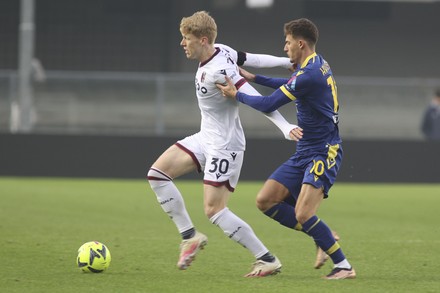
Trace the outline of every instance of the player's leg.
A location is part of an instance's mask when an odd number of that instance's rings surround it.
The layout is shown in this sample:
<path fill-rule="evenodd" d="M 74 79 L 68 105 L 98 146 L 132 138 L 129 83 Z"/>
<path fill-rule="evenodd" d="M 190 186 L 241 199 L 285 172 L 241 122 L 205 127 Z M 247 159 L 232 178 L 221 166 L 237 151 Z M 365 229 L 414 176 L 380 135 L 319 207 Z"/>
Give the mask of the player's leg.
<path fill-rule="evenodd" d="M 245 247 L 256 257 L 257 261 L 254 265 L 253 270 L 245 276 L 261 277 L 278 273 L 281 268 L 281 264 L 277 258 L 273 256 L 255 234 L 252 228 L 244 221 L 227 208 L 227 205 L 231 192 L 233 192 L 237 183 L 243 160 L 243 152 L 233 152 L 219 151 L 207 156 L 207 165 L 205 166 L 204 189 L 204 205 L 205 213 L 212 223 L 218 226 L 231 239 Z"/>
<path fill-rule="evenodd" d="M 315 242 L 323 251 L 327 253 L 332 260 L 335 266 L 331 273 L 324 278 L 330 279 L 336 279 L 355 278 L 356 274 L 354 270 L 346 258 L 339 244 L 336 240 L 330 228 L 320 219 L 316 215 L 318 209 L 324 197 L 323 187 L 317 188 L 312 185 L 306 183 L 302 187 L 295 209 L 298 222 L 302 225 L 303 231 L 313 238 Z"/>
<path fill-rule="evenodd" d="M 257 259 L 251 272 L 245 276 L 250 277 L 261 277 L 278 273 L 281 268 L 281 264 L 277 258 L 273 256 L 256 235 L 251 227 L 244 221 L 227 208 L 227 200 L 230 195 L 230 191 L 224 185 L 216 186 L 205 184 L 204 190 L 205 206 L 205 212 L 211 222 L 219 227 L 225 234 L 229 238 L 240 244 L 251 252 Z"/>
<path fill-rule="evenodd" d="M 273 172 L 260 191 L 257 197 L 257 207 L 267 216 L 277 221 L 281 224 L 289 228 L 302 231 L 302 226 L 297 222 L 295 211 L 296 200 L 300 193 L 304 175 L 304 162 L 294 155 Z M 321 268 L 328 259 L 328 255 L 321 249 L 317 245 L 316 258 L 314 265 L 315 268 Z M 332 232 L 334 236 L 339 238 L 335 232 Z"/>
<path fill-rule="evenodd" d="M 314 266 L 315 269 L 319 269 L 324 266 L 324 265 L 327 261 L 329 258 L 328 254 L 321 249 L 317 244 L 316 247 L 316 257 L 315 261 Z M 339 242 L 340 238 L 339 235 L 334 231 L 332 231 L 333 236 L 337 242 L 338 240 Z"/>
<path fill-rule="evenodd" d="M 276 180 L 272 179 L 272 175 L 265 183 L 262 188 L 259 192 L 257 196 L 256 203 L 258 208 L 267 216 L 280 223 L 280 224 L 292 229 L 301 230 L 301 226 L 299 225 L 295 215 L 294 205 L 292 203 L 288 203 L 286 200 L 290 193 L 288 189 L 282 184 Z"/>
<path fill-rule="evenodd" d="M 158 201 L 163 209 L 173 221 L 182 237 L 182 242 L 180 246 L 181 251 L 177 265 L 179 269 L 186 269 L 190 264 L 194 258 L 197 252 L 205 246 L 207 242 L 207 237 L 196 231 L 185 206 L 183 198 L 180 192 L 172 181 L 175 178 L 194 170 L 199 169 L 199 164 L 192 153 L 181 145 L 182 141 L 177 144 L 172 146 L 163 153 L 157 160 L 150 169 L 147 176 L 151 187 L 155 193 Z"/>

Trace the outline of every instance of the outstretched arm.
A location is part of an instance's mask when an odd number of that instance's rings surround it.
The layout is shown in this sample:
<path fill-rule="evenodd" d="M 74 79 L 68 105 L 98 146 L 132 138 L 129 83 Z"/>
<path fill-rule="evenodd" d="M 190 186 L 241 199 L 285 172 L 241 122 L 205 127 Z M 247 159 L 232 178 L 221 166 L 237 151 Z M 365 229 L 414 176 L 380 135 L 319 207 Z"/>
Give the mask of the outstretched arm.
<path fill-rule="evenodd" d="M 291 63 L 289 58 L 285 57 L 280 57 L 264 54 L 257 54 L 238 51 L 238 58 L 237 62 L 239 66 L 248 66 L 256 68 L 263 68 L 282 67 L 288 69 L 292 68 L 293 64 Z"/>
<path fill-rule="evenodd" d="M 291 124 L 276 110 L 271 111 L 261 111 L 265 116 L 267 118 L 279 128 L 284 135 L 287 140 L 293 140 L 297 141 L 302 138 L 302 129 L 297 126 L 298 125 Z M 251 96 L 257 96 L 261 97 L 260 93 L 248 83 L 244 83 L 240 88 L 240 94 Z M 233 83 L 227 76 L 225 80 L 229 83 Z"/>
<path fill-rule="evenodd" d="M 248 82 L 253 82 L 258 84 L 276 89 L 285 84 L 289 81 L 285 78 L 273 78 L 260 75 L 256 74 L 254 74 L 242 68 L 239 68 L 240 75 L 244 77 Z"/>

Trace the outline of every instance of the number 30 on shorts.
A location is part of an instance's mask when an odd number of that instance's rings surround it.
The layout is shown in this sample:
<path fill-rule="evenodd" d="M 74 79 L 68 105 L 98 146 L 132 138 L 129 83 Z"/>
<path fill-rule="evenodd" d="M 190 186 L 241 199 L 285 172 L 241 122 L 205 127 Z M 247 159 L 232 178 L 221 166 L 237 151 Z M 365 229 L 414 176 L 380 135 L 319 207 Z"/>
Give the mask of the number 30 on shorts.
<path fill-rule="evenodd" d="M 225 159 L 213 158 L 211 162 L 211 164 L 213 167 L 209 170 L 208 171 L 212 173 L 214 173 L 218 171 L 221 174 L 225 174 L 228 172 L 229 166 L 229 161 Z"/>

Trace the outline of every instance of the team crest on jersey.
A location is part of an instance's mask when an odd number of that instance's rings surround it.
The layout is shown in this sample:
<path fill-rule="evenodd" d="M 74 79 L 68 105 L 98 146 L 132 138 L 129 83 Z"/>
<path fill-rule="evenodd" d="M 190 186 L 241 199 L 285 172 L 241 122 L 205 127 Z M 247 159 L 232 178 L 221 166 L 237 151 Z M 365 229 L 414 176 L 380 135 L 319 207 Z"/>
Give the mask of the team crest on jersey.
<path fill-rule="evenodd" d="M 201 76 L 201 82 L 204 83 L 206 75 L 206 72 L 203 72 Z"/>
<path fill-rule="evenodd" d="M 292 76 L 288 82 L 287 85 L 290 89 L 294 91 L 295 90 L 296 82 L 296 77 L 298 76 Z"/>

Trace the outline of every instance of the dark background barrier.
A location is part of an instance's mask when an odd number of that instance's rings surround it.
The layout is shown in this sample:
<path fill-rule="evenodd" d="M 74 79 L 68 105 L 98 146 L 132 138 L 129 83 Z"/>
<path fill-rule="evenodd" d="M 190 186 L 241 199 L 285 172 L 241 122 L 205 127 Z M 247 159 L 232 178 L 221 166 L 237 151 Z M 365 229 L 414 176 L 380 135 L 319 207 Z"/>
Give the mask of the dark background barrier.
<path fill-rule="evenodd" d="M 301 17 L 310 18 L 319 26 L 320 38 L 317 50 L 330 62 L 333 72 L 338 76 L 438 77 L 438 53 L 440 45 L 440 32 L 437 25 L 440 12 L 440 2 L 431 1 L 356 1 L 310 0 L 276 0 L 270 8 L 261 10 L 247 9 L 244 0 L 168 0 L 156 1 L 134 0 L 46 0 L 35 2 L 35 55 L 48 70 L 135 71 L 148 72 L 194 72 L 195 64 L 187 61 L 179 44 L 181 40 L 179 24 L 182 17 L 191 15 L 197 10 L 208 10 L 216 20 L 219 29 L 218 42 L 227 44 L 236 49 L 284 56 L 283 48 L 284 44 L 283 26 L 286 21 Z M 13 69 L 17 67 L 18 26 L 20 0 L 0 0 L 0 38 L 2 45 L 0 56 L 0 69 Z M 423 57 L 414 60 L 414 52 Z"/>
<path fill-rule="evenodd" d="M 49 135 L 20 135 L 0 134 L 0 176 L 44 176 L 67 177 L 116 178 L 144 178 L 147 170 L 159 155 L 179 138 L 175 137 L 140 137 Z M 435 143 L 420 141 L 347 141 L 343 143 L 344 157 L 342 168 L 338 176 L 338 182 L 415 182 L 440 183 L 440 142 Z M 248 139 L 244 164 L 241 175 L 241 180 L 265 180 L 276 167 L 290 156 L 294 152 L 295 144 L 289 141 L 261 139 Z M 189 179 L 202 178 L 195 172 L 181 178 Z"/>

